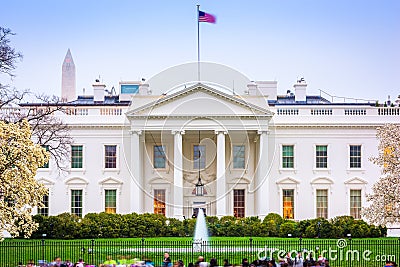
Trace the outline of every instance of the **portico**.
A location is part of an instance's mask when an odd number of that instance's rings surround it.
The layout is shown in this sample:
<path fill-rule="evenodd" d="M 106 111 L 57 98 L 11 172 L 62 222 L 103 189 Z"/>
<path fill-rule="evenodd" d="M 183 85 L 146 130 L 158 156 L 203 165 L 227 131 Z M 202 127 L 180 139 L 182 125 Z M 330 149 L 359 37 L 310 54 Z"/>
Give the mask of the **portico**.
<path fill-rule="evenodd" d="M 198 84 L 172 94 L 154 100 L 154 96 L 139 95 L 134 97 L 135 108 L 127 112 L 131 130 L 131 164 L 132 168 L 131 201 L 139 203 L 131 205 L 133 212 L 158 212 L 180 219 L 191 216 L 197 207 L 205 208 L 207 215 L 223 216 L 227 215 L 246 216 L 268 213 L 268 199 L 260 191 L 268 190 L 268 172 L 269 168 L 268 145 L 268 127 L 272 114 L 268 109 L 267 103 L 263 106 L 253 104 L 236 96 L 230 95 L 203 84 Z M 199 177 L 204 185 L 204 195 L 196 195 L 194 189 Z"/>

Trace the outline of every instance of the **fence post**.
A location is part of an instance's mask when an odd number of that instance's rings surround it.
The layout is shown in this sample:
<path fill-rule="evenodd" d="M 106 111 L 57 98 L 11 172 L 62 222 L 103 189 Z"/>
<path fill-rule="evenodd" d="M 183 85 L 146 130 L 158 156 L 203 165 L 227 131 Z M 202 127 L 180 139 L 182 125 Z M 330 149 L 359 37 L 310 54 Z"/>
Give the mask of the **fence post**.
<path fill-rule="evenodd" d="M 250 254 L 252 258 L 253 256 L 253 248 L 252 250 L 253 244 L 253 240 L 251 236 L 249 240 L 250 242 Z"/>
<path fill-rule="evenodd" d="M 301 252 L 301 255 L 304 257 L 302 249 L 302 237 L 300 237 L 299 240 L 299 247 L 298 252 Z"/>
<path fill-rule="evenodd" d="M 94 260 L 94 244 L 95 240 L 93 238 L 91 241 L 91 264 L 94 265 L 95 265 Z"/>
<path fill-rule="evenodd" d="M 349 246 L 349 250 L 351 251 L 351 243 L 352 239 L 351 234 L 346 235 L 348 236 Z M 346 262 L 350 262 L 350 265 L 348 266 L 352 267 L 352 261 L 353 261 L 352 259 L 348 260 L 348 258 L 347 258 L 349 254 L 347 253 L 346 254 Z M 354 254 L 350 253 L 352 255 L 353 255 Z M 352 256 L 350 256 L 352 257 L 354 256 Z"/>
<path fill-rule="evenodd" d="M 141 253 L 142 251 L 141 256 L 141 260 L 144 260 L 144 245 L 145 239 L 143 236 L 141 240 L 142 241 L 141 244 Z"/>
<path fill-rule="evenodd" d="M 42 255 L 42 260 L 44 261 L 45 260 L 44 256 L 45 252 L 44 254 L 45 250 L 45 240 L 43 237 L 41 241 Z"/>

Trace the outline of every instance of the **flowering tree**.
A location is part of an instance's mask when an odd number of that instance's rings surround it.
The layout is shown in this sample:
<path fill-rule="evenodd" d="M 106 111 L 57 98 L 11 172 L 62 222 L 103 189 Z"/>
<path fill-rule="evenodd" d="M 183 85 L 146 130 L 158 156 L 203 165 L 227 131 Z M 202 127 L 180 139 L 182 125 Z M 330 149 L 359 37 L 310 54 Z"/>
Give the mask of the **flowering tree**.
<path fill-rule="evenodd" d="M 31 217 L 32 207 L 40 206 L 44 195 L 47 194 L 47 189 L 41 184 L 36 181 L 35 176 L 37 169 L 48 161 L 50 155 L 40 145 L 34 144 L 31 140 L 31 128 L 28 122 L 25 120 L 19 123 L 7 123 L 0 120 L 0 240 L 2 237 L 2 230 L 7 230 L 13 237 L 23 233 L 25 237 L 29 237 L 33 231 L 37 229 L 37 224 L 33 222 Z"/>
<path fill-rule="evenodd" d="M 369 207 L 363 208 L 363 214 L 372 224 L 381 225 L 400 223 L 400 125 L 394 124 L 387 124 L 377 129 L 377 137 L 379 140 L 379 155 L 370 160 L 382 168 L 382 177 L 372 186 L 372 193 L 367 196 L 367 201 L 371 202 Z"/>

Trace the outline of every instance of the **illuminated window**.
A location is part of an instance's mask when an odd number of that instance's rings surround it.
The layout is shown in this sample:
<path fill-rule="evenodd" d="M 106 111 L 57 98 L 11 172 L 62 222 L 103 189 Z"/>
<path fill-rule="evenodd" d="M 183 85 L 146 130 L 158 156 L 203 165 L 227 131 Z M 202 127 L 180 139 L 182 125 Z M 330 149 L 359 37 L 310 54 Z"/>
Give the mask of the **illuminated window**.
<path fill-rule="evenodd" d="M 80 217 L 82 217 L 83 201 L 83 197 L 82 190 L 71 190 L 71 214 L 74 214 Z"/>
<path fill-rule="evenodd" d="M 317 189 L 316 192 L 316 215 L 318 219 L 319 217 L 327 219 L 328 217 L 328 190 L 326 189 Z"/>
<path fill-rule="evenodd" d="M 83 168 L 83 146 L 81 145 L 72 145 L 71 148 L 71 168 Z"/>
<path fill-rule="evenodd" d="M 327 168 L 328 157 L 327 150 L 327 145 L 317 145 L 316 148 L 316 168 Z"/>
<path fill-rule="evenodd" d="M 116 168 L 117 152 L 117 146 L 115 145 L 105 145 L 105 168 Z"/>
<path fill-rule="evenodd" d="M 350 153 L 349 157 L 350 161 L 350 168 L 361 168 L 361 145 L 350 145 Z"/>
<path fill-rule="evenodd" d="M 351 216 L 356 219 L 361 219 L 361 190 L 350 190 L 350 216 Z"/>
<path fill-rule="evenodd" d="M 106 213 L 110 213 L 115 214 L 116 212 L 116 190 L 114 189 L 112 190 L 105 190 L 105 211 Z"/>
<path fill-rule="evenodd" d="M 154 145 L 153 162 L 154 169 L 155 168 L 165 168 L 166 166 L 165 148 L 164 146 Z"/>
<path fill-rule="evenodd" d="M 294 190 L 292 189 L 284 189 L 282 190 L 283 200 L 283 218 L 288 219 L 294 219 Z"/>
<path fill-rule="evenodd" d="M 166 198 L 166 194 L 165 189 L 155 189 L 154 192 L 154 213 L 157 214 L 161 214 L 165 216 L 166 214 L 166 203 L 165 205 Z"/>
<path fill-rule="evenodd" d="M 233 168 L 238 169 L 244 169 L 245 167 L 245 146 L 243 145 L 234 145 L 233 148 Z"/>
<path fill-rule="evenodd" d="M 205 168 L 206 152 L 206 147 L 202 145 L 194 145 L 193 148 L 194 148 L 193 155 L 194 169 L 203 169 Z"/>
<path fill-rule="evenodd" d="M 294 168 L 294 146 L 292 145 L 283 145 L 282 148 L 282 168 Z"/>
<path fill-rule="evenodd" d="M 233 204 L 234 210 L 234 216 L 240 218 L 245 217 L 245 190 L 243 189 L 236 189 L 238 190 L 234 190 Z"/>

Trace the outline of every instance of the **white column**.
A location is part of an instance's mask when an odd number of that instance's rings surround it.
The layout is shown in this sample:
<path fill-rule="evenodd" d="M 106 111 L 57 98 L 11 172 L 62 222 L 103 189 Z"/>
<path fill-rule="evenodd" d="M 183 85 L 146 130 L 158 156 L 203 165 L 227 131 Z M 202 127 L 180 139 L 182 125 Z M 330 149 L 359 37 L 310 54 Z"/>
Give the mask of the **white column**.
<path fill-rule="evenodd" d="M 173 200 L 173 217 L 182 220 L 183 218 L 183 159 L 182 140 L 182 136 L 184 133 L 184 131 L 171 131 L 174 136 L 174 177 Z"/>
<path fill-rule="evenodd" d="M 225 169 L 226 171 L 225 162 L 225 136 L 226 132 L 222 131 L 214 131 L 217 135 L 217 148 L 216 153 L 217 161 L 216 184 L 217 188 L 216 193 L 216 209 L 218 217 L 227 216 L 226 209 L 226 199 L 227 195 L 226 188 L 226 180 Z"/>
<path fill-rule="evenodd" d="M 263 217 L 267 215 L 270 212 L 269 207 L 269 201 L 268 196 L 270 195 L 269 188 L 269 174 L 270 164 L 268 158 L 268 131 L 264 130 L 258 131 L 259 137 L 259 151 L 257 169 L 257 177 L 255 187 L 257 189 L 256 194 L 256 204 L 257 206 L 255 210 L 257 212 L 256 215 Z"/>
<path fill-rule="evenodd" d="M 142 161 L 141 154 L 140 137 L 143 131 L 137 130 L 133 130 L 129 133 L 131 133 L 131 169 L 130 194 L 131 198 L 130 205 L 130 212 L 143 213 L 142 206 L 142 200 L 143 202 L 142 193 Z"/>

